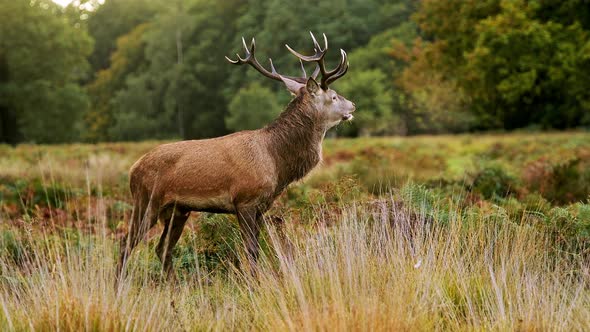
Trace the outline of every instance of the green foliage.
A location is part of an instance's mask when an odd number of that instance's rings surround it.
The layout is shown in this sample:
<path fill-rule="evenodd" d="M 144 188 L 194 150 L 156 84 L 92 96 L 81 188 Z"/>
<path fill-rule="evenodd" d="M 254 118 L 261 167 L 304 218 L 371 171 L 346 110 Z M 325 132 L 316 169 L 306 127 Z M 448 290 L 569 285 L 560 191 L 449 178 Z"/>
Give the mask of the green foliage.
<path fill-rule="evenodd" d="M 159 82 L 153 82 L 148 75 L 141 75 L 136 77 L 129 77 L 126 82 L 126 88 L 118 92 L 112 101 L 114 114 L 113 125 L 108 129 L 109 137 L 115 140 L 143 140 L 151 138 L 165 138 L 169 136 L 170 130 L 173 130 L 170 119 L 170 114 L 165 113 L 156 107 L 154 100 L 156 93 L 152 88 L 152 82 L 155 86 Z"/>
<path fill-rule="evenodd" d="M 141 68 L 122 77 L 125 83 L 111 95 L 109 107 L 114 115 L 113 125 L 109 130 L 108 137 L 112 139 L 133 139 L 173 137 L 190 138 L 199 138 L 219 135 L 225 133 L 224 117 L 227 103 L 223 94 L 223 84 L 229 67 L 226 62 L 220 61 L 229 49 L 228 39 L 231 34 L 224 22 L 235 20 L 236 11 L 239 7 L 231 2 L 199 1 L 176 1 L 174 5 L 161 12 L 150 24 L 142 36 L 145 46 L 142 56 L 134 58 L 140 64 L 129 64 L 134 68 Z"/>
<path fill-rule="evenodd" d="M 330 38 L 330 43 L 346 49 L 352 49 L 367 42 L 368 36 L 392 24 L 398 25 L 405 21 L 411 12 L 407 1 L 401 1 L 395 5 L 372 1 L 335 2 L 331 1 L 310 4 L 254 1 L 246 5 L 242 2 L 178 1 L 152 21 L 144 39 L 146 43 L 144 59 L 136 60 L 147 64 L 137 72 L 126 74 L 125 84 L 108 97 L 107 107 L 96 112 L 89 125 L 96 119 L 113 114 L 107 139 L 141 139 L 145 137 L 171 137 L 194 138 L 216 136 L 238 128 L 258 128 L 272 120 L 267 114 L 277 114 L 288 100 L 280 84 L 272 85 L 274 91 L 281 90 L 281 95 L 267 100 L 279 99 L 279 103 L 271 102 L 269 111 L 260 113 L 262 118 L 253 117 L 253 124 L 242 126 L 246 118 L 239 119 L 240 125 L 231 124 L 234 119 L 238 119 L 234 108 L 233 114 L 228 114 L 230 105 L 238 98 L 238 91 L 254 82 L 262 82 L 266 86 L 270 86 L 270 82 L 251 69 L 230 67 L 226 62 L 218 60 L 240 46 L 236 36 L 257 36 L 259 58 L 271 53 L 275 64 L 282 74 L 295 74 L 295 58 L 279 46 L 287 41 L 296 48 L 309 49 L 309 40 L 300 33 L 306 30 L 325 32 Z M 372 86 L 380 108 L 375 113 L 389 114 L 391 107 L 388 97 L 387 71 L 383 71 L 379 81 Z M 381 134 L 395 131 L 375 128 L 377 116 L 368 116 L 366 133 Z M 339 19 L 330 20 L 320 16 L 306 15 L 309 5 Z M 365 17 L 377 16 L 380 10 L 384 10 L 380 20 L 367 22 Z M 338 52 L 330 52 L 327 59 L 332 63 L 337 60 Z M 235 22 L 235 27 L 224 22 Z M 358 13 L 365 13 L 360 20 Z"/>
<path fill-rule="evenodd" d="M 420 47 L 424 50 L 412 60 L 413 71 L 409 71 L 401 82 L 408 92 L 414 91 L 409 84 L 417 74 L 429 70 L 439 76 L 437 81 L 422 84 L 436 86 L 450 83 L 458 94 L 466 97 L 464 101 L 475 120 L 468 127 L 483 129 L 498 128 L 513 129 L 535 124 L 547 128 L 568 128 L 586 124 L 590 96 L 584 87 L 588 82 L 589 71 L 587 51 L 590 31 L 584 21 L 588 14 L 587 6 L 576 0 L 562 5 L 541 1 L 506 1 L 502 0 L 473 2 L 439 1 L 430 0 L 422 2 L 416 18 L 423 32 L 431 41 Z M 427 63 L 425 68 L 418 67 L 418 63 Z"/>
<path fill-rule="evenodd" d="M 34 142 L 47 142 L 52 143 L 76 140 L 80 136 L 78 124 L 81 115 L 89 105 L 85 92 L 77 85 L 77 81 L 84 78 L 88 65 L 86 59 L 92 49 L 92 41 L 84 31 L 73 26 L 65 16 L 59 14 L 57 6 L 50 1 L 38 1 L 34 2 L 20 0 L 4 2 L 0 6 L 0 73 L 4 73 L 0 79 L 0 128 L 17 127 L 19 131 L 11 130 L 9 135 L 0 132 L 0 136 L 10 141 L 24 140 Z"/>
<path fill-rule="evenodd" d="M 16 207 L 17 211 L 22 214 L 29 214 L 34 213 L 36 209 L 45 207 L 54 208 L 65 208 L 64 204 L 70 199 L 75 196 L 78 192 L 61 184 L 56 183 L 52 184 L 47 184 L 38 179 L 23 179 L 15 180 L 8 178 L 6 179 L 0 178 L 0 203 L 8 205 L 12 205 Z"/>
<path fill-rule="evenodd" d="M 111 128 L 117 123 L 114 118 L 122 113 L 114 113 L 113 106 L 113 100 L 116 96 L 116 93 L 125 86 L 127 76 L 137 72 L 145 66 L 144 52 L 145 48 L 144 34 L 148 27 L 148 24 L 140 24 L 127 34 L 122 36 L 117 39 L 117 50 L 111 54 L 109 67 L 96 73 L 94 81 L 90 82 L 87 87 L 88 91 L 92 98 L 92 108 L 85 114 L 84 121 L 86 129 L 82 138 L 92 141 L 108 140 L 110 138 L 114 138 L 125 139 L 124 133 Z M 125 111 L 122 116 L 129 116 Z"/>
<path fill-rule="evenodd" d="M 226 127 L 231 130 L 235 131 L 244 130 L 258 129 L 271 122 L 277 116 L 281 109 L 275 95 L 270 89 L 266 88 L 255 82 L 246 87 L 239 90 L 231 100 L 228 107 L 228 114 L 225 119 Z"/>
<path fill-rule="evenodd" d="M 197 233 L 192 233 L 183 239 L 175 249 L 175 264 L 181 271 L 192 274 L 196 272 L 198 268 L 204 268 L 208 270 L 213 270 L 216 268 L 221 268 L 228 267 L 227 263 L 233 263 L 237 262 L 237 254 L 241 239 L 237 224 L 226 215 L 205 214 L 199 218 L 199 229 Z"/>
<path fill-rule="evenodd" d="M 396 78 L 395 83 L 399 90 L 397 104 L 401 109 L 402 115 L 409 133 L 440 133 L 465 131 L 473 125 L 473 117 L 467 111 L 469 98 L 460 88 L 455 79 L 447 78 L 439 71 L 437 64 L 438 59 L 436 46 L 417 38 L 411 46 L 398 41 L 394 42 L 391 56 L 398 61 L 404 63 L 405 67 Z"/>
<path fill-rule="evenodd" d="M 22 265 L 26 261 L 28 252 L 27 247 L 27 243 L 24 243 L 14 231 L 10 230 L 0 229 L 0 253 L 4 257 L 6 257 L 11 260 L 17 265 Z"/>
<path fill-rule="evenodd" d="M 281 84 L 265 78 L 247 66 L 230 66 L 223 56 L 242 52 L 239 37 L 256 37 L 258 60 L 271 56 L 278 71 L 286 75 L 300 75 L 300 70 L 295 58 L 282 47 L 286 43 L 304 53 L 310 52 L 311 43 L 305 32 L 325 33 L 331 42 L 326 61 L 330 68 L 339 60 L 338 47 L 348 51 L 351 66 L 349 74 L 333 85 L 336 90 L 359 106 L 355 121 L 339 128 L 336 135 L 351 136 L 466 132 L 473 130 L 531 128 L 570 128 L 590 125 L 590 8 L 584 0 L 551 1 L 499 0 L 477 1 L 427 0 L 331 0 L 286 2 L 282 1 L 144 0 L 74 1 L 64 9 L 49 0 L 2 2 L 0 11 L 0 142 L 30 142 L 55 143 L 81 140 L 98 141 L 213 137 L 244 128 L 258 128 L 269 122 L 290 99 Z M 236 111 L 236 100 L 245 97 L 254 87 L 266 97 L 268 112 L 255 112 L 261 118 L 245 117 L 246 113 Z"/>
<path fill-rule="evenodd" d="M 422 214 L 422 218 L 425 218 L 431 221 L 433 220 L 444 224 L 448 224 L 452 214 L 457 211 L 452 211 L 449 206 L 449 201 L 443 199 L 443 196 L 436 192 L 427 188 L 426 186 L 413 183 L 408 183 L 401 188 L 399 193 L 403 201 L 414 208 L 416 211 L 420 211 Z"/>
<path fill-rule="evenodd" d="M 84 90 L 76 84 L 70 83 L 60 87 L 55 86 L 49 81 L 43 80 L 38 80 L 27 85 L 22 91 L 29 96 L 26 100 L 23 100 L 21 105 L 23 111 L 18 120 L 22 134 L 28 141 L 42 143 L 54 143 L 69 142 L 78 140 L 80 136 L 80 123 L 83 111 L 88 108 L 88 100 Z"/>
<path fill-rule="evenodd" d="M 578 23 L 567 26 L 550 21 L 542 22 L 535 19 L 529 5 L 517 2 L 501 2 L 502 13 L 479 22 L 476 28 L 479 33 L 474 48 L 466 54 L 466 69 L 470 76 L 465 82 L 465 86 L 474 98 L 477 111 L 486 118 L 493 104 L 498 110 L 490 120 L 497 121 L 498 125 L 508 129 L 522 127 L 530 123 L 537 123 L 549 128 L 573 127 L 579 124 L 583 114 L 590 110 L 584 107 L 588 100 L 588 94 L 579 90 L 579 85 L 585 82 L 589 73 L 584 60 L 586 56 L 579 52 L 579 48 L 590 42 L 588 33 Z"/>
<path fill-rule="evenodd" d="M 95 41 L 95 47 L 89 59 L 95 73 L 107 68 L 111 65 L 111 55 L 120 47 L 116 44 L 120 37 L 128 34 L 135 29 L 153 18 L 155 14 L 162 10 L 165 2 L 158 0 L 126 0 L 122 1 L 112 0 L 97 6 L 97 9 L 87 13 L 88 17 L 87 24 L 89 33 Z"/>
<path fill-rule="evenodd" d="M 588 160 L 584 160 L 575 155 L 558 156 L 561 159 L 541 157 L 526 164 L 523 170 L 522 175 L 526 180 L 528 188 L 539 193 L 551 201 L 562 204 L 566 202 L 582 201 L 588 198 L 588 186 L 590 183 L 590 170 Z"/>
<path fill-rule="evenodd" d="M 558 248 L 564 250 L 575 252 L 581 250 L 588 250 L 590 247 L 590 204 L 577 203 L 567 207 L 556 207 L 551 209 L 546 216 L 545 223 L 551 232 Z"/>
<path fill-rule="evenodd" d="M 376 135 L 394 134 L 399 132 L 400 120 L 392 114 L 392 99 L 391 92 L 385 88 L 386 86 L 387 76 L 376 68 L 375 70 L 357 71 L 349 74 L 348 80 L 343 82 L 338 85 L 338 92 L 351 100 L 355 100 L 357 111 L 355 114 L 355 120 L 352 125 L 357 128 L 358 134 L 363 136 Z"/>
<path fill-rule="evenodd" d="M 355 70 L 349 73 L 349 79 L 337 83 L 337 88 L 339 92 L 354 101 L 362 111 L 357 113 L 351 127 L 344 130 L 344 134 L 360 135 L 407 134 L 407 120 L 405 116 L 406 111 L 403 106 L 405 95 L 400 89 L 395 89 L 392 80 L 400 74 L 407 64 L 391 57 L 392 42 L 408 44 L 417 36 L 417 27 L 410 21 L 400 20 L 398 24 L 373 36 L 365 46 L 354 49 L 349 55 L 350 62 L 354 65 Z M 407 11 L 407 5 L 399 3 L 392 6 L 398 9 L 402 17 Z M 375 130 L 375 124 L 379 124 L 383 129 Z M 353 89 L 362 85 L 368 84 L 360 88 L 358 92 Z M 363 115 L 366 111 L 369 114 Z"/>
<path fill-rule="evenodd" d="M 515 177 L 509 174 L 501 164 L 492 162 L 493 163 L 484 163 L 480 165 L 478 170 L 470 174 L 471 182 L 468 187 L 470 191 L 479 193 L 486 199 L 490 199 L 498 196 L 503 197 L 508 195 L 514 191 L 517 186 L 517 181 Z"/>

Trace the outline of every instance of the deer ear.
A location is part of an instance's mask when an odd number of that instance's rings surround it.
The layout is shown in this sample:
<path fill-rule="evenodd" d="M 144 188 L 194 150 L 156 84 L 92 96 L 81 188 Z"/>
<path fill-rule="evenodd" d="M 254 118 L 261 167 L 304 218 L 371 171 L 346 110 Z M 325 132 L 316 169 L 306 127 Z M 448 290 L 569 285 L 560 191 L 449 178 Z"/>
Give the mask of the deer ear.
<path fill-rule="evenodd" d="M 306 87 L 307 90 L 310 94 L 315 95 L 319 92 L 320 88 L 318 84 L 315 80 L 315 79 L 311 77 L 307 80 Z"/>
<path fill-rule="evenodd" d="M 303 86 L 304 88 L 304 85 L 294 80 L 280 76 L 281 80 L 282 80 L 286 87 L 291 93 L 292 95 L 297 96 L 300 94 L 300 91 Z"/>

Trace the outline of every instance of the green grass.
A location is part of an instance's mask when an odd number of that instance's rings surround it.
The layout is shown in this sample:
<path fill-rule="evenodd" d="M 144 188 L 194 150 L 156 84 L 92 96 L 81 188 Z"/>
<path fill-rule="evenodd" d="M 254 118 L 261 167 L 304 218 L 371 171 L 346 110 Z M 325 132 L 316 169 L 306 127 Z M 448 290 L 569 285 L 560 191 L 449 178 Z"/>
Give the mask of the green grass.
<path fill-rule="evenodd" d="M 0 330 L 328 330 L 545 330 L 584 331 L 590 324 L 590 176 L 590 133 L 556 133 L 550 134 L 472 135 L 432 137 L 339 139 L 324 142 L 324 164 L 281 196 L 269 214 L 282 216 L 286 222 L 282 229 L 269 224 L 261 239 L 263 253 L 255 275 L 239 270 L 244 258 L 236 222 L 232 216 L 193 213 L 175 252 L 174 268 L 179 280 L 174 285 L 163 280 L 154 250 L 161 228 L 152 231 L 131 258 L 129 276 L 116 290 L 113 283 L 118 239 L 122 236 L 130 211 L 126 172 L 132 163 L 158 142 L 54 146 L 0 147 Z"/>

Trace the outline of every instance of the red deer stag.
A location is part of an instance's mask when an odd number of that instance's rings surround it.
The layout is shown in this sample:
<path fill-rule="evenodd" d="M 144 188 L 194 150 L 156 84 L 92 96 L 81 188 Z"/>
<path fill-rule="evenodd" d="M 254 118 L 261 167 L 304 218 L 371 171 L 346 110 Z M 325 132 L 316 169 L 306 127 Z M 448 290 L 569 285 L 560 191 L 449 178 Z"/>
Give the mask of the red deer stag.
<path fill-rule="evenodd" d="M 164 271 L 170 278 L 172 249 L 179 239 L 191 211 L 236 214 L 249 261 L 255 263 L 259 250 L 258 237 L 262 222 L 262 217 L 280 193 L 291 183 L 302 178 L 321 161 L 321 144 L 327 130 L 344 120 L 351 120 L 356 105 L 327 87 L 347 72 L 348 64 L 346 53 L 341 49 L 341 61 L 335 69 L 327 70 L 323 62 L 328 46 L 325 34 L 323 49 L 312 34 L 315 54 L 308 56 L 301 55 L 286 45 L 289 51 L 299 58 L 303 71 L 303 77 L 292 77 L 279 74 L 270 60 L 271 71 L 266 70 L 255 58 L 255 42 L 253 38 L 249 49 L 242 37 L 246 57 L 235 60 L 225 59 L 236 65 L 249 64 L 266 77 L 283 82 L 294 98 L 276 120 L 261 129 L 239 132 L 218 138 L 182 141 L 158 146 L 140 158 L 130 169 L 130 189 L 133 197 L 134 205 L 127 236 L 121 241 L 121 250 L 117 277 L 121 276 L 126 262 L 133 249 L 159 219 L 165 226 L 156 250 Z M 308 78 L 303 67 L 304 62 L 316 62 L 316 68 L 312 76 Z M 320 83 L 315 82 L 318 74 L 322 74 Z"/>

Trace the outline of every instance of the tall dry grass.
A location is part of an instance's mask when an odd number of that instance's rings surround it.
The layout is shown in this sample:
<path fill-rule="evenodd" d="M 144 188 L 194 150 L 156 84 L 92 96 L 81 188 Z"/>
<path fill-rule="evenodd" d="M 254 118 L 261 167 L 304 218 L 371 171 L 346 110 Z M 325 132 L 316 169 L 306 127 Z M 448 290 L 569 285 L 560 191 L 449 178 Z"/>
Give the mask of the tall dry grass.
<path fill-rule="evenodd" d="M 269 226 L 264 240 L 266 245 L 255 274 L 241 271 L 228 262 L 219 272 L 198 265 L 191 274 L 183 274 L 176 284 L 162 281 L 155 272 L 158 264 L 150 245 L 142 244 L 129 263 L 129 277 L 116 289 L 114 285 L 116 246 L 109 236 L 74 233 L 57 236 L 34 231 L 3 229 L 14 234 L 12 247 L 21 248 L 18 254 L 4 252 L 0 258 L 0 330 L 182 331 L 217 330 L 413 330 L 520 330 L 524 331 L 543 330 L 584 331 L 590 326 L 590 263 L 579 256 L 573 256 L 554 250 L 549 236 L 539 228 L 512 222 L 507 218 L 480 215 L 478 222 L 466 222 L 460 213 L 450 213 L 452 217 L 445 223 L 429 217 L 432 211 L 411 212 L 391 202 L 382 201 L 377 204 L 356 203 L 343 207 L 334 224 L 325 226 L 320 212 L 305 226 L 286 223 L 284 230 Z"/>

